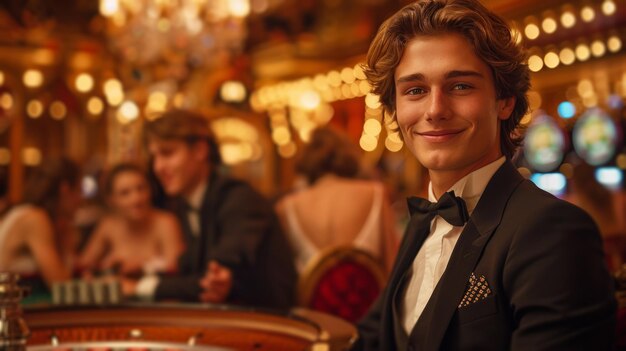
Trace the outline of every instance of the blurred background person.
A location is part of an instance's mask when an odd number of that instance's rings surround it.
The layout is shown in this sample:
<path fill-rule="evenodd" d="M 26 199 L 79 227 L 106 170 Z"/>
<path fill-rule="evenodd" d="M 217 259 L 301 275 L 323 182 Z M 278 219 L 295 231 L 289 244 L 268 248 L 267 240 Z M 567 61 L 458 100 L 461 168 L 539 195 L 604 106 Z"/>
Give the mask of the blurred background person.
<path fill-rule="evenodd" d="M 217 142 L 207 120 L 203 115 L 187 110 L 170 110 L 145 126 L 146 145 L 151 158 L 153 172 L 166 194 L 173 198 L 172 208 L 181 222 L 186 248 L 178 263 L 178 274 L 169 276 L 148 275 L 135 282 L 129 281 L 123 282 L 124 290 L 146 299 L 196 301 L 215 303 L 229 303 L 278 308 L 288 308 L 293 304 L 296 275 L 290 248 L 285 239 L 279 222 L 268 200 L 245 182 L 226 176 L 220 172 L 222 161 Z"/>
<path fill-rule="evenodd" d="M 45 160 L 41 165 L 31 170 L 26 182 L 23 202 L 10 208 L 0 219 L 0 271 L 10 271 L 20 274 L 25 284 L 31 286 L 34 294 L 45 292 L 53 283 L 70 279 L 76 246 L 78 242 L 78 236 L 73 224 L 73 215 L 80 203 L 81 197 L 80 185 L 81 175 L 79 168 L 75 163 L 65 158 Z"/>
<path fill-rule="evenodd" d="M 357 179 L 360 169 L 360 156 L 356 147 L 346 137 L 330 127 L 322 127 L 313 131 L 310 142 L 306 145 L 296 165 L 296 170 L 306 178 L 309 186 L 284 197 L 276 204 L 276 210 L 288 235 L 296 257 L 296 266 L 301 273 L 308 262 L 324 249 L 341 246 L 352 246 L 367 251 L 379 259 L 386 271 L 390 271 L 396 254 L 398 238 L 395 227 L 395 217 L 383 184 L 377 181 Z"/>
<path fill-rule="evenodd" d="M 105 180 L 104 189 L 107 204 L 110 210 L 99 222 L 80 257 L 79 263 L 81 268 L 91 271 L 111 271 L 125 275 L 161 272 L 172 272 L 176 270 L 177 260 L 183 249 L 182 235 L 179 223 L 173 214 L 152 207 L 150 185 L 146 174 L 143 169 L 136 165 L 128 163 L 121 163 L 112 168 Z"/>
<path fill-rule="evenodd" d="M 590 214 L 598 226 L 603 239 L 605 254 L 610 270 L 615 271 L 625 262 L 626 256 L 626 234 L 620 224 L 615 205 L 615 201 L 612 192 L 600 183 L 598 181 L 595 176 L 595 168 L 581 160 L 575 167 L 573 174 L 570 180 L 570 193 L 568 197 L 569 201 L 577 205 Z"/>

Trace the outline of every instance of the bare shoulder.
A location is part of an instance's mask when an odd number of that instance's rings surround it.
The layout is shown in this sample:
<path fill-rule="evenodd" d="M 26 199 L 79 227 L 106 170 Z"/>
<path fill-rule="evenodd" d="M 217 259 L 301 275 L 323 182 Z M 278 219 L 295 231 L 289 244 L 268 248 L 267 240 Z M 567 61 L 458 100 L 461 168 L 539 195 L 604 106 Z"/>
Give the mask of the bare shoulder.
<path fill-rule="evenodd" d="M 21 238 L 17 241 L 25 241 L 30 242 L 42 240 L 46 240 L 52 236 L 54 231 L 52 221 L 46 211 L 39 207 L 29 205 L 14 209 L 14 211 L 20 211 L 15 214 L 15 220 L 11 229 L 8 229 L 12 232 L 19 233 L 21 234 L 13 238 Z"/>
<path fill-rule="evenodd" d="M 51 227 L 52 223 L 50 218 L 47 212 L 43 209 L 39 207 L 33 206 L 25 206 L 19 209 L 20 211 L 16 220 L 16 226 L 26 229 L 31 230 L 36 230 L 43 227 Z"/>
<path fill-rule="evenodd" d="M 35 219 L 48 218 L 48 215 L 46 211 L 42 208 L 37 206 L 29 205 L 24 205 L 17 208 L 15 209 L 19 211 L 20 215 L 20 219 L 25 218 L 25 217 Z"/>

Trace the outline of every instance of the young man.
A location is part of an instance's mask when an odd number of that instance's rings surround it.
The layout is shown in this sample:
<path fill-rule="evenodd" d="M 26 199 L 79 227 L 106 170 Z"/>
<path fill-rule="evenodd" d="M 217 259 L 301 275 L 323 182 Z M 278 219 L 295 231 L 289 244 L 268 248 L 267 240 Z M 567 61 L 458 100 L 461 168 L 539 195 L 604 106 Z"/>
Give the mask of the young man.
<path fill-rule="evenodd" d="M 540 190 L 518 173 L 510 160 L 519 141 L 514 131 L 528 108 L 526 93 L 529 88 L 529 74 L 522 51 L 515 43 L 505 22 L 474 0 L 421 0 L 404 7 L 382 25 L 368 52 L 366 73 L 375 93 L 379 94 L 387 112 L 394 115 L 406 145 L 430 173 L 429 200 L 409 198 L 412 216 L 386 289 L 368 315 L 359 325 L 360 337 L 354 348 L 361 350 L 610 350 L 615 326 L 615 303 L 611 280 L 604 263 L 600 236 L 590 217 L 581 210 Z"/>
<path fill-rule="evenodd" d="M 153 170 L 166 194 L 176 198 L 175 210 L 183 225 L 186 249 L 180 259 L 178 276 L 144 277 L 134 289 L 138 295 L 164 299 L 171 299 L 217 303 L 238 303 L 247 305 L 277 308 L 288 308 L 293 304 L 296 275 L 292 254 L 269 202 L 246 183 L 219 175 L 220 158 L 217 144 L 205 118 L 185 110 L 173 110 L 146 125 L 145 131 L 148 150 L 151 157 Z"/>

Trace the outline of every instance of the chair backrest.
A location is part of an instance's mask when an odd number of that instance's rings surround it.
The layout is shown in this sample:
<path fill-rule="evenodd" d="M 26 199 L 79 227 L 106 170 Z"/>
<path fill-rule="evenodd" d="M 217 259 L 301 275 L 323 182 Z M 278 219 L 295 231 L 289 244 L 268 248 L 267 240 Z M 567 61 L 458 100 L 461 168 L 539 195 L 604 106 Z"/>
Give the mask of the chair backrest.
<path fill-rule="evenodd" d="M 363 317 L 382 290 L 386 282 L 384 271 L 381 263 L 368 252 L 352 247 L 334 247 L 321 252 L 307 264 L 300 277 L 298 287 L 298 299 L 299 305 L 307 308 L 324 312 L 338 316 L 350 322 L 355 322 Z"/>

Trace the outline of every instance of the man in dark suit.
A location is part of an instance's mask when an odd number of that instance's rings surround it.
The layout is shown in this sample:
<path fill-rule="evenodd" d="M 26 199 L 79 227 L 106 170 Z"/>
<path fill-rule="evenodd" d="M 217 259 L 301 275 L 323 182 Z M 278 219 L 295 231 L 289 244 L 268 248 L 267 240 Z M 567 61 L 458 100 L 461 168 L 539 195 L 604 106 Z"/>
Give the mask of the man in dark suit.
<path fill-rule="evenodd" d="M 200 115 L 184 110 L 174 110 L 166 113 L 156 120 L 147 124 L 145 129 L 146 141 L 152 162 L 152 169 L 164 192 L 175 199 L 174 209 L 182 223 L 187 248 L 179 260 L 179 271 L 177 275 L 144 277 L 133 288 L 137 295 L 159 299 L 169 299 L 218 303 L 231 303 L 276 308 L 288 308 L 293 304 L 296 275 L 291 250 L 269 202 L 246 183 L 221 175 L 218 171 L 221 161 L 218 147 L 207 120 Z"/>
<path fill-rule="evenodd" d="M 387 112 L 393 115 L 406 145 L 430 173 L 429 200 L 410 198 L 409 205 L 412 215 L 387 287 L 366 317 L 359 324 L 359 338 L 354 346 L 355 350 L 607 350 L 611 347 L 615 325 L 615 302 L 612 283 L 604 262 L 600 236 L 594 223 L 585 212 L 542 191 L 520 175 L 510 160 L 521 139 L 515 131 L 528 106 L 529 73 L 521 50 L 506 23 L 475 0 L 419 0 L 400 10 L 382 25 L 368 52 L 366 74 Z"/>

